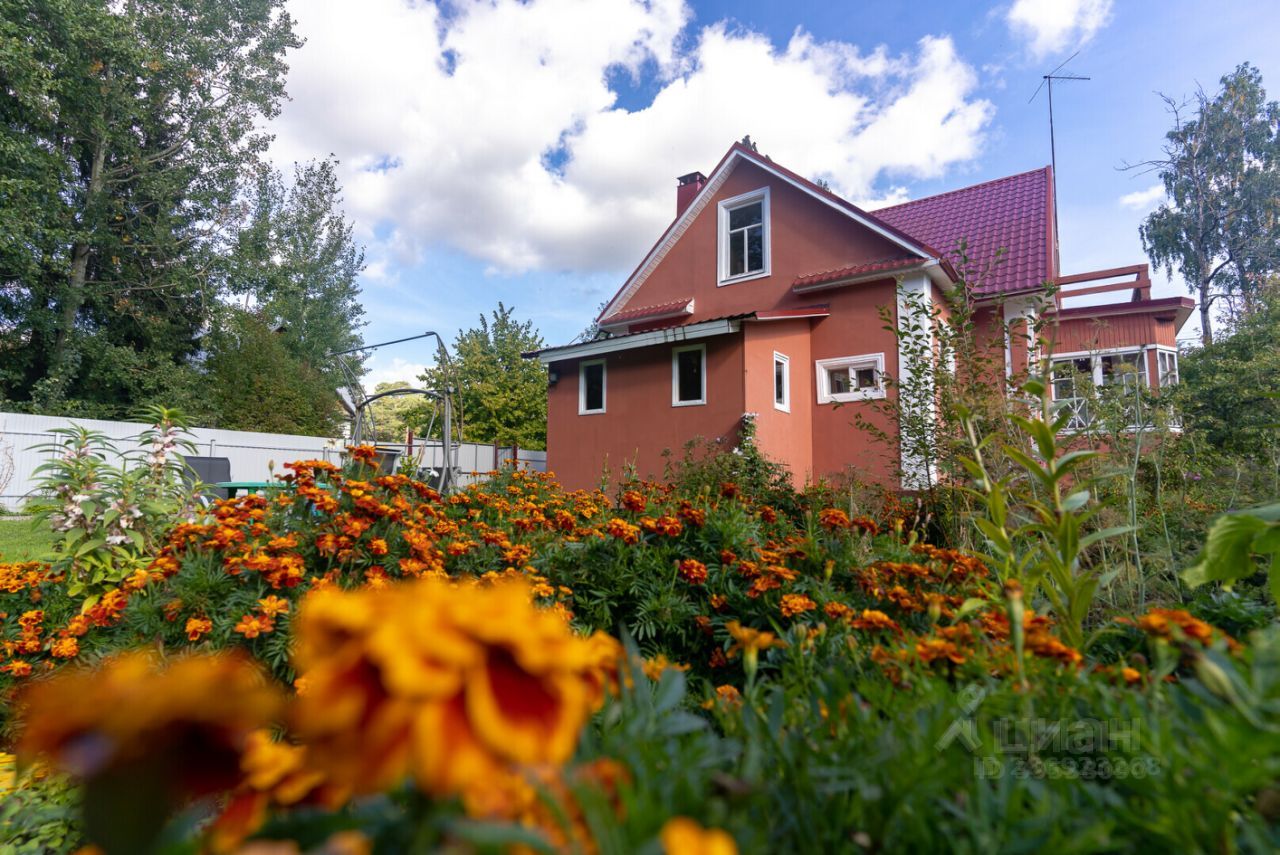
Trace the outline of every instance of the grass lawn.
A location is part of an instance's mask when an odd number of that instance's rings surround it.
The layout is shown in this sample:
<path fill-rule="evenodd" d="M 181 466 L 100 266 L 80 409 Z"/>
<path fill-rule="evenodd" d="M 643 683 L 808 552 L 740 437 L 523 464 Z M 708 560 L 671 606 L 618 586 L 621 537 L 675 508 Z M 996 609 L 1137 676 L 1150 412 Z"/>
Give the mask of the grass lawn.
<path fill-rule="evenodd" d="M 33 521 L 29 519 L 12 519 L 0 518 L 0 561 L 25 561 L 44 555 L 50 549 L 54 539 L 53 534 L 46 527 L 40 526 L 33 528 Z"/>

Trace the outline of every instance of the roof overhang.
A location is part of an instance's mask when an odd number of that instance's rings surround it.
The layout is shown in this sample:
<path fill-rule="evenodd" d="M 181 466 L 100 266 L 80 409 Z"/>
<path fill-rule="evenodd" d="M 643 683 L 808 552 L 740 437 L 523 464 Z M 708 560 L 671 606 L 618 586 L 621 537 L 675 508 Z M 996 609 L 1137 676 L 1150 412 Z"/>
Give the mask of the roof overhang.
<path fill-rule="evenodd" d="M 655 306 L 637 308 L 623 311 L 599 322 L 600 328 L 607 330 L 623 329 L 636 324 L 646 324 L 658 321 L 690 316 L 694 313 L 695 299 L 689 298 Z"/>
<path fill-rule="evenodd" d="M 616 352 L 670 343 L 696 340 L 738 332 L 741 328 L 741 321 L 749 315 L 742 315 L 614 337 L 573 345 L 560 346 L 522 354 L 523 358 L 537 358 L 544 366 L 563 360 L 594 357 Z"/>
<path fill-rule="evenodd" d="M 1072 307 L 1048 312 L 1060 322 L 1068 320 L 1087 320 L 1092 318 L 1139 314 L 1147 314 L 1173 321 L 1177 334 L 1195 309 L 1195 302 L 1186 296 L 1156 299 L 1130 301 L 1119 303 Z"/>
<path fill-rule="evenodd" d="M 779 321 L 829 317 L 829 305 L 818 305 L 786 309 L 766 310 L 756 312 L 753 319 L 757 321 Z"/>
<path fill-rule="evenodd" d="M 889 265 L 862 265 L 848 268 L 843 271 L 833 271 L 831 275 L 820 275 L 801 277 L 792 286 L 793 293 L 802 294 L 872 281 L 894 278 L 917 272 L 926 272 L 933 278 L 933 271 L 941 272 L 941 264 L 938 259 L 915 259 Z M 944 274 L 941 278 L 945 281 L 949 281 Z"/>

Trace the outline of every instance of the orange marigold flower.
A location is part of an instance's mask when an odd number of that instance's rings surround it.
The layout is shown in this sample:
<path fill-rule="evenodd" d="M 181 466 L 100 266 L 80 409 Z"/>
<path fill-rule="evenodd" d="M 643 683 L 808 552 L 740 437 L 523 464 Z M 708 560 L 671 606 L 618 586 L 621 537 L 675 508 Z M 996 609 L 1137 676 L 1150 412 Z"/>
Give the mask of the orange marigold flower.
<path fill-rule="evenodd" d="M 637 526 L 630 524 L 623 520 L 618 518 L 613 518 L 607 523 L 606 528 L 607 533 L 614 537 L 619 539 L 628 544 L 636 544 L 639 540 L 640 530 Z"/>
<path fill-rule="evenodd" d="M 705 583 L 707 579 L 707 569 L 705 564 L 693 558 L 687 558 L 680 561 L 678 567 L 679 576 L 691 584 L 697 585 L 701 585 Z"/>
<path fill-rule="evenodd" d="M 727 606 L 728 602 L 727 596 L 720 594 L 711 594 L 709 598 L 709 603 L 714 610 L 718 612 L 723 612 Z"/>
<path fill-rule="evenodd" d="M 864 609 L 859 617 L 852 620 L 850 625 L 854 628 L 869 631 L 889 631 L 901 633 L 901 627 L 881 610 Z"/>
<path fill-rule="evenodd" d="M 738 849 L 733 837 L 721 829 L 705 829 L 694 820 L 684 817 L 674 817 L 666 822 L 660 833 L 660 841 L 666 855 L 737 855 Z"/>
<path fill-rule="evenodd" d="M 372 555 L 377 556 L 384 556 L 388 554 L 389 548 L 386 540 L 382 538 L 377 538 L 369 541 L 369 550 Z"/>
<path fill-rule="evenodd" d="M 429 579 L 372 590 L 349 592 L 326 591 L 307 597 L 298 617 L 296 667 L 308 680 L 308 690 L 297 702 L 296 729 L 314 752 L 316 766 L 358 793 L 384 789 L 411 772 L 424 792 L 450 796 L 512 764 L 563 763 L 572 753 L 597 696 L 599 655 L 592 643 L 575 635 L 563 617 L 533 604 L 527 582 L 515 578 L 481 586 Z"/>
<path fill-rule="evenodd" d="M 835 601 L 831 601 L 824 605 L 823 610 L 827 617 L 833 620 L 845 621 L 850 619 L 853 613 L 853 609 L 849 606 L 843 603 Z"/>
<path fill-rule="evenodd" d="M 1140 618 L 1138 624 L 1140 629 L 1150 635 L 1168 640 L 1179 640 L 1183 638 L 1194 641 L 1208 648 L 1213 639 L 1214 629 L 1209 624 L 1194 617 L 1184 610 L 1156 608 Z"/>
<path fill-rule="evenodd" d="M 642 671 L 651 680 L 658 681 L 666 670 L 686 671 L 690 670 L 690 665 L 670 662 L 665 654 L 660 654 L 655 657 L 644 660 L 641 664 Z"/>
<path fill-rule="evenodd" d="M 916 654 L 924 663 L 929 664 L 940 659 L 946 660 L 958 665 L 965 663 L 965 656 L 952 642 L 941 639 L 925 639 L 916 644 Z"/>
<path fill-rule="evenodd" d="M 1130 667 L 1124 667 L 1122 670 L 1122 676 L 1126 683 L 1130 685 L 1141 682 L 1142 678 L 1142 674 L 1137 669 Z"/>
<path fill-rule="evenodd" d="M 266 618 L 272 618 L 289 612 L 291 605 L 289 600 L 274 595 L 270 595 L 257 601 L 261 612 Z"/>
<path fill-rule="evenodd" d="M 781 599 L 780 610 L 784 617 L 791 617 L 812 610 L 816 608 L 816 604 L 812 599 L 805 595 L 799 594 L 784 594 Z"/>
<path fill-rule="evenodd" d="M 786 642 L 780 639 L 772 632 L 758 630 L 748 627 L 744 627 L 737 620 L 726 622 L 725 628 L 735 642 L 728 650 L 728 655 L 733 656 L 740 650 L 750 654 L 776 647 L 784 647 L 788 646 Z"/>
<path fill-rule="evenodd" d="M 274 629 L 273 621 L 269 618 L 254 614 L 246 614 L 234 627 L 235 631 L 250 639 L 258 637 L 261 633 L 271 633 Z"/>
<path fill-rule="evenodd" d="M 30 676 L 32 672 L 32 667 L 30 663 L 22 660 L 12 660 L 0 667 L 0 672 L 8 673 L 15 678 L 22 678 Z"/>
<path fill-rule="evenodd" d="M 165 663 L 146 653 L 128 653 L 109 659 L 96 670 L 68 670 L 31 686 L 25 695 L 24 728 L 16 754 L 26 762 L 42 755 L 66 771 L 88 778 L 111 774 L 119 786 L 127 781 L 138 787 L 195 796 L 227 790 L 240 779 L 239 754 L 250 731 L 269 725 L 282 708 L 281 698 L 248 658 L 227 654 L 182 657 Z"/>
<path fill-rule="evenodd" d="M 633 490 L 628 490 L 623 493 L 621 499 L 622 506 L 628 510 L 638 513 L 643 511 L 647 504 L 645 497 L 637 491 Z"/>
<path fill-rule="evenodd" d="M 54 641 L 50 648 L 50 653 L 54 658 L 65 659 L 71 659 L 78 655 L 79 651 L 79 645 L 78 640 L 74 637 L 63 637 Z"/>
<path fill-rule="evenodd" d="M 190 617 L 185 624 L 185 631 L 189 640 L 193 642 L 197 641 L 205 634 L 212 630 L 212 622 L 208 618 L 202 617 Z"/>
<path fill-rule="evenodd" d="M 851 524 L 847 513 L 841 509 L 831 508 L 827 508 L 819 511 L 818 517 L 820 525 L 829 530 L 834 530 L 840 528 L 849 528 Z"/>

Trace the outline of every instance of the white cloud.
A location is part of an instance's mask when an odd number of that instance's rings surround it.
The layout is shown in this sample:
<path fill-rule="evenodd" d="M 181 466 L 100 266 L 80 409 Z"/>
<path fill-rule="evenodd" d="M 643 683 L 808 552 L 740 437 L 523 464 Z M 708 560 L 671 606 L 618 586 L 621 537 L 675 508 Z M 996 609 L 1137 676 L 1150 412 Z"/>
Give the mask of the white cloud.
<path fill-rule="evenodd" d="M 925 37 L 907 56 L 816 39 L 799 29 L 782 50 L 758 34 L 718 24 L 692 33 L 684 0 L 499 0 L 451 4 L 446 15 L 433 4 L 400 0 L 298 0 L 290 6 L 307 45 L 291 57 L 290 102 L 272 126 L 278 137 L 271 154 L 281 163 L 334 151 L 341 160 L 348 213 L 355 218 L 377 275 L 420 258 L 432 244 L 460 249 L 497 270 L 615 270 L 632 266 L 674 215 L 674 176 L 697 169 L 709 171 L 731 143 L 749 132 L 774 159 L 807 176 L 820 177 L 852 200 L 896 196 L 892 181 L 933 177 L 976 156 L 994 107 L 973 95 L 978 79 L 947 37 Z M 621 76 L 657 85 L 650 105 L 631 111 L 620 107 L 609 82 Z"/>
<path fill-rule="evenodd" d="M 1135 210 L 1145 211 L 1150 209 L 1165 197 L 1165 187 L 1161 184 L 1157 184 L 1148 188 L 1126 194 L 1120 197 L 1119 202 L 1121 206 Z"/>
<path fill-rule="evenodd" d="M 1007 23 L 1016 36 L 1026 41 L 1029 51 L 1037 60 L 1078 47 L 1089 41 L 1109 21 L 1114 0 L 1015 0 L 1006 16 Z"/>

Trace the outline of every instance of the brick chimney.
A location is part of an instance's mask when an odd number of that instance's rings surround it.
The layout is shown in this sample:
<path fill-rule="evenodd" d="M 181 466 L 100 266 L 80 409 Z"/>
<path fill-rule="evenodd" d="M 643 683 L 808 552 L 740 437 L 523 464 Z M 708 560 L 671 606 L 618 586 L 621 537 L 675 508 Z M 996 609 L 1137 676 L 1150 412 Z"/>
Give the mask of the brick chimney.
<path fill-rule="evenodd" d="M 683 214 L 698 193 L 706 183 L 707 179 L 702 173 L 697 171 L 678 177 L 677 200 L 677 217 Z"/>

